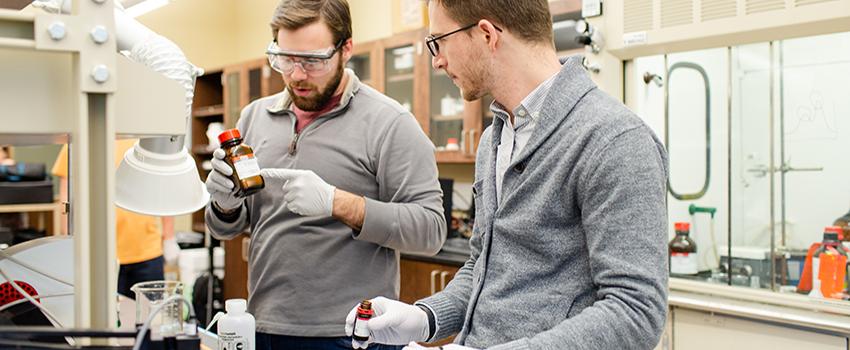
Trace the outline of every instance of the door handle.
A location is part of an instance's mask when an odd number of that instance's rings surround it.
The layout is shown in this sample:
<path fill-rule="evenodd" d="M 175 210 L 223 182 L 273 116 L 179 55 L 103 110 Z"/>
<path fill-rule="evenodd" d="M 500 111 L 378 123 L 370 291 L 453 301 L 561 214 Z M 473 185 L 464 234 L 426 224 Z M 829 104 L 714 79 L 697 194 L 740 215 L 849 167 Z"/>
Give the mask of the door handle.
<path fill-rule="evenodd" d="M 440 276 L 441 286 L 440 290 L 442 290 L 445 288 L 446 284 L 446 278 L 449 274 L 449 272 L 445 271 L 441 271 Z"/>
<path fill-rule="evenodd" d="M 435 294 L 436 292 L 436 277 L 439 272 L 438 270 L 432 270 L 430 274 L 430 291 L 431 295 Z"/>
<path fill-rule="evenodd" d="M 241 252 L 242 258 L 244 262 L 248 262 L 248 254 L 250 242 L 250 238 L 246 237 L 243 237 L 242 242 Z"/>

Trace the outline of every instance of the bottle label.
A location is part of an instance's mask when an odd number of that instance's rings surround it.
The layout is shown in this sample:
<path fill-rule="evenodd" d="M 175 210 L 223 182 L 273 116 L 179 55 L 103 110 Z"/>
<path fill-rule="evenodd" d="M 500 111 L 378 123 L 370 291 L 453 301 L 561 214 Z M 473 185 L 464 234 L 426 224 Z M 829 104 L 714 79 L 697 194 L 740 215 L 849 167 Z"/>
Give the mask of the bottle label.
<path fill-rule="evenodd" d="M 232 162 L 236 170 L 237 175 L 240 180 L 255 176 L 260 174 L 260 169 L 258 163 L 256 159 L 253 155 L 244 155 L 246 156 L 233 157 Z"/>
<path fill-rule="evenodd" d="M 696 253 L 671 253 L 670 262 L 670 271 L 672 274 L 693 275 L 698 274 L 697 257 Z"/>
<path fill-rule="evenodd" d="M 355 336 L 362 337 L 366 338 L 370 336 L 370 331 L 368 327 L 368 322 L 367 324 L 368 319 L 358 317 L 356 320 L 354 327 L 354 332 L 353 332 Z"/>
<path fill-rule="evenodd" d="M 250 344 L 248 338 L 235 332 L 219 331 L 218 350 L 250 350 Z"/>

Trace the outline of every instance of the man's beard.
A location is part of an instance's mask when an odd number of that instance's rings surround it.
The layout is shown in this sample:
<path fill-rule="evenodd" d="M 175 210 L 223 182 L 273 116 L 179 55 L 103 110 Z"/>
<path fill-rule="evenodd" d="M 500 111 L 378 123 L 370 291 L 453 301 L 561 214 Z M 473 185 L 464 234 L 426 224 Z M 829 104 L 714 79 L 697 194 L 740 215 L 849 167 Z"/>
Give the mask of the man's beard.
<path fill-rule="evenodd" d="M 318 95 L 304 96 L 305 97 L 299 96 L 294 93 L 293 88 L 316 88 L 316 85 L 306 82 L 287 84 L 287 89 L 292 99 L 292 102 L 300 109 L 304 111 L 318 111 L 324 108 L 326 104 L 331 98 L 341 82 L 344 72 L 344 68 L 340 59 L 333 76 L 323 90 L 318 90 Z"/>

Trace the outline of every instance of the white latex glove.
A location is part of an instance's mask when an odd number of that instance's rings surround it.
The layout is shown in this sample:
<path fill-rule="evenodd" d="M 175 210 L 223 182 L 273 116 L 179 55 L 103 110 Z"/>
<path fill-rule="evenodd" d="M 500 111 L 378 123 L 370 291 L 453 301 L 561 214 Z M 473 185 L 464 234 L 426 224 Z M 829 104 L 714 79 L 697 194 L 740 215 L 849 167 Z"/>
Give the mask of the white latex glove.
<path fill-rule="evenodd" d="M 378 297 L 371 300 L 374 316 L 367 322 L 371 335 L 367 341 L 361 342 L 352 338 L 352 346 L 356 349 L 365 349 L 371 343 L 391 345 L 402 345 L 418 341 L 425 341 L 429 334 L 429 328 L 427 314 L 419 307 L 383 297 Z M 357 311 L 358 303 L 350 312 L 346 318 L 345 331 L 348 336 L 352 336 Z"/>
<path fill-rule="evenodd" d="M 163 256 L 166 263 L 170 265 L 172 264 L 176 264 L 178 260 L 180 252 L 180 248 L 175 239 L 173 238 L 163 240 Z"/>
<path fill-rule="evenodd" d="M 303 216 L 323 216 L 327 217 L 332 215 L 334 194 L 335 187 L 328 184 L 312 171 L 308 170 L 286 169 L 261 169 L 261 175 L 266 179 L 274 179 L 286 181 L 282 188 L 284 192 L 283 203 L 290 211 Z"/>
<path fill-rule="evenodd" d="M 477 350 L 477 349 L 460 345 L 455 344 L 451 344 L 435 347 L 425 347 L 420 345 L 415 342 L 411 342 L 401 350 L 408 350 L 429 349 L 452 350 Z"/>
<path fill-rule="evenodd" d="M 224 161 L 225 153 L 223 149 L 215 149 L 211 162 L 213 170 L 209 174 L 205 182 L 207 190 L 211 196 L 211 200 L 215 202 L 221 210 L 233 210 L 238 208 L 243 204 L 243 199 L 236 197 L 236 187 L 230 177 L 233 173 L 232 168 Z"/>

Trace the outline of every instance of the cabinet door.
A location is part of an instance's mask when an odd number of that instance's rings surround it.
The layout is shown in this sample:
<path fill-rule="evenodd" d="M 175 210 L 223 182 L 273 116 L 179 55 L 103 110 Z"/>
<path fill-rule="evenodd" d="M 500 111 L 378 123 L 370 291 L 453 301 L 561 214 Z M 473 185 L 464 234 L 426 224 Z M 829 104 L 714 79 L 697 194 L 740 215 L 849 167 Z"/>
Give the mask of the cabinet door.
<path fill-rule="evenodd" d="M 466 153 L 466 150 L 459 150 L 464 129 L 464 116 L 465 104 L 460 90 L 442 69 L 436 69 L 430 66 L 429 84 L 430 94 L 429 109 L 430 113 L 429 128 L 429 136 L 439 152 L 459 152 Z"/>
<path fill-rule="evenodd" d="M 777 350 L 822 349 L 847 350 L 847 338 L 807 331 L 799 329 L 758 322 L 718 314 L 675 308 L 673 312 L 673 349 L 689 349 L 693 350 L 710 349 L 770 349 Z"/>
<path fill-rule="evenodd" d="M 264 65 L 262 61 L 257 61 L 246 67 L 246 74 L 245 89 L 243 89 L 245 96 L 242 96 L 246 99 L 241 102 L 243 107 L 255 100 L 263 96 L 262 85 L 263 87 L 263 67 Z"/>
<path fill-rule="evenodd" d="M 458 269 L 457 267 L 445 265 L 402 259 L 401 262 L 401 283 L 400 300 L 407 303 L 412 303 L 418 300 L 429 296 L 444 289 L 454 276 Z"/>
<path fill-rule="evenodd" d="M 229 68 L 224 70 L 224 98 L 225 118 L 224 122 L 226 128 L 233 128 L 240 115 L 242 106 L 241 101 L 241 93 L 242 89 L 241 82 L 242 73 L 240 68 Z"/>
<path fill-rule="evenodd" d="M 383 93 L 397 101 L 414 115 L 422 128 L 427 134 L 429 129 L 427 100 L 429 101 L 427 54 L 424 48 L 423 39 L 425 35 L 423 31 L 414 31 L 397 35 L 382 41 L 381 45 L 383 49 L 383 66 L 381 70 L 383 74 Z"/>
<path fill-rule="evenodd" d="M 366 84 L 379 91 L 383 92 L 384 88 L 383 73 L 384 62 L 382 58 L 382 47 L 378 41 L 363 43 L 358 43 L 354 46 L 352 58 L 348 62 L 346 67 L 353 70 L 362 83 Z"/>
<path fill-rule="evenodd" d="M 459 268 L 452 266 L 401 259 L 401 285 L 400 300 L 406 303 L 411 304 L 418 300 L 429 296 L 444 289 L 454 276 Z M 434 346 L 447 344 L 452 342 L 455 337 L 450 337 L 433 343 L 421 345 L 428 346 Z"/>

